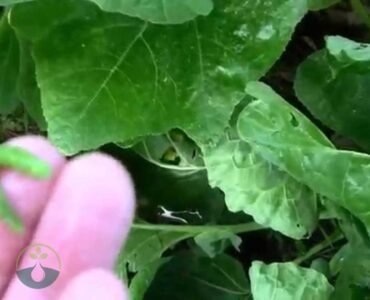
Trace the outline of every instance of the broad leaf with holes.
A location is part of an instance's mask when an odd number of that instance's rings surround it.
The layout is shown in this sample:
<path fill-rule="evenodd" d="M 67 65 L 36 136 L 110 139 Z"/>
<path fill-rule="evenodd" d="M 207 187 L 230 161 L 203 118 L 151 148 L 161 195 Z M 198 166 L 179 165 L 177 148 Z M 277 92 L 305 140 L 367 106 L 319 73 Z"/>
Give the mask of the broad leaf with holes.
<path fill-rule="evenodd" d="M 268 299 L 281 300 L 306 300 L 310 299 L 315 300 L 329 300 L 333 289 L 324 275 L 314 270 L 300 267 L 293 263 L 275 263 L 268 265 L 258 261 L 254 261 L 249 271 L 249 274 L 251 282 L 251 289 L 254 300 L 264 300 Z"/>
<path fill-rule="evenodd" d="M 269 227 L 293 238 L 299 239 L 312 233 L 316 226 L 318 217 L 315 193 L 305 186 L 298 182 L 285 172 L 280 170 L 254 151 L 248 143 L 237 139 L 223 138 L 217 146 L 203 147 L 204 158 L 208 173 L 208 177 L 211 185 L 221 188 L 224 192 L 227 206 L 233 212 L 243 211 L 248 214 L 252 215 L 256 222 Z"/>
<path fill-rule="evenodd" d="M 306 184 L 315 191 L 327 197 L 331 200 L 344 207 L 364 222 L 366 226 L 370 226 L 370 203 L 369 198 L 370 190 L 368 185 L 364 184 L 370 176 L 370 156 L 362 153 L 336 150 L 316 126 L 297 110 L 285 101 L 270 88 L 262 83 L 254 82 L 247 85 L 246 92 L 256 99 L 248 105 L 241 114 L 238 121 L 238 130 L 242 139 L 252 144 L 254 150 L 266 159 L 286 171 L 301 182 Z"/>
<path fill-rule="evenodd" d="M 314 116 L 330 127 L 347 137 L 352 138 L 366 149 L 370 149 L 370 133 L 368 129 L 370 126 L 370 103 L 369 99 L 370 89 L 370 44 L 365 44 L 357 43 L 341 37 L 336 36 L 327 38 L 326 44 L 327 49 L 316 52 L 300 65 L 295 82 L 295 90 L 298 97 Z"/>
<path fill-rule="evenodd" d="M 214 10 L 206 17 L 180 25 L 160 26 L 118 14 L 111 14 L 100 11 L 94 4 L 83 1 L 60 0 L 57 5 L 52 0 L 41 0 L 14 6 L 11 15 L 11 23 L 21 35 L 33 40 L 38 84 L 41 90 L 42 105 L 47 122 L 50 139 L 66 153 L 75 153 L 82 150 L 91 149 L 112 141 L 126 141 L 141 136 L 165 131 L 170 128 L 177 127 L 184 129 L 199 143 L 207 143 L 217 140 L 226 125 L 234 107 L 243 97 L 245 83 L 263 75 L 281 54 L 289 40 L 295 26 L 306 12 L 306 0 L 260 1 L 249 1 L 242 5 L 236 0 L 226 1 L 220 0 L 214 1 Z"/>
<path fill-rule="evenodd" d="M 212 0 L 138 0 L 122 0 L 118 1 L 114 0 L 90 0 L 99 5 L 101 9 L 111 12 L 118 12 L 143 19 L 153 23 L 170 24 L 176 24 L 185 22 L 193 19 L 199 15 L 204 16 L 208 15 L 211 11 L 213 7 L 213 3 Z"/>

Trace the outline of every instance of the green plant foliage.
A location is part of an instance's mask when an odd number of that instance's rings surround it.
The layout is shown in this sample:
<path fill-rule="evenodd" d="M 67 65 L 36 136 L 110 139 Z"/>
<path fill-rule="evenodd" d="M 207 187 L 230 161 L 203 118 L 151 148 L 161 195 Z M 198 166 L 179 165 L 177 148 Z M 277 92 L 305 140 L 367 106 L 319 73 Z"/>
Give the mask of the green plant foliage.
<path fill-rule="evenodd" d="M 225 137 L 215 146 L 203 149 L 205 164 L 207 168 L 209 181 L 212 186 L 217 186 L 224 191 L 226 204 L 232 212 L 242 211 L 253 216 L 257 223 L 270 227 L 296 239 L 300 239 L 311 234 L 316 226 L 318 216 L 315 193 L 305 186 L 298 182 L 285 172 L 268 162 L 261 156 L 246 142 Z"/>
<path fill-rule="evenodd" d="M 251 282 L 251 289 L 254 300 L 263 300 L 267 299 L 282 300 L 310 299 L 321 300 L 329 300 L 333 289 L 324 275 L 314 270 L 300 267 L 293 263 L 275 263 L 267 265 L 262 262 L 255 261 L 249 271 L 249 274 Z"/>
<path fill-rule="evenodd" d="M 99 5 L 100 8 L 106 11 L 113 12 L 119 12 L 123 14 L 141 18 L 150 22 L 165 24 L 176 24 L 185 22 L 193 19 L 199 15 L 204 16 L 208 15 L 212 11 L 213 5 L 212 0 L 139 0 L 141 1 L 133 0 L 123 0 L 119 1 L 111 0 L 107 1 L 103 0 L 90 0 Z"/>
<path fill-rule="evenodd" d="M 12 112 L 16 107 L 19 103 L 19 99 L 16 90 L 16 84 L 18 76 L 19 70 L 19 47 L 17 39 L 13 30 L 9 25 L 8 20 L 8 14 L 3 14 L 0 20 L 0 114 L 8 114 Z"/>
<path fill-rule="evenodd" d="M 370 222 L 368 194 L 367 185 L 363 185 L 364 180 L 370 176 L 369 171 L 370 155 L 353 152 L 336 150 L 320 131 L 303 115 L 286 102 L 271 89 L 262 83 L 255 82 L 248 85 L 247 92 L 256 99 L 243 111 L 239 119 L 238 126 L 239 133 L 243 140 L 253 144 L 255 151 L 274 164 L 285 170 L 299 181 L 305 183 L 315 191 L 329 198 L 347 209 L 369 226 Z M 328 172 L 333 175 L 328 177 Z"/>
<path fill-rule="evenodd" d="M 148 230 L 136 229 L 134 228 L 131 232 L 125 246 L 124 250 L 119 256 L 118 263 L 121 268 L 126 268 L 127 263 L 129 271 L 136 272 L 149 264 L 154 262 L 160 258 L 164 251 L 173 246 L 180 241 L 181 241 L 192 236 L 192 233 L 187 232 L 183 232 L 160 230 Z"/>
<path fill-rule="evenodd" d="M 0 0 L 0 6 L 7 6 L 19 3 L 22 3 L 31 1 L 33 0 Z"/>
<path fill-rule="evenodd" d="M 239 262 L 231 257 L 224 254 L 211 259 L 206 257 L 202 257 L 191 253 L 183 253 L 173 258 L 167 263 L 160 268 L 155 279 L 145 295 L 144 299 L 164 299 L 162 300 L 176 299 L 180 300 L 184 299 L 200 300 L 204 299 L 227 300 L 233 300 L 248 299 L 249 293 L 248 285 L 249 284 L 243 269 Z"/>
<path fill-rule="evenodd" d="M 370 252 L 368 247 L 357 247 L 351 246 L 346 249 L 348 251 L 342 259 L 341 266 L 341 270 L 337 280 L 334 293 L 333 298 L 340 299 L 361 299 L 360 295 L 369 295 L 370 293 L 369 283 L 370 279 Z"/>
<path fill-rule="evenodd" d="M 35 73 L 35 66 L 30 51 L 30 46 L 27 41 L 18 36 L 18 39 L 20 47 L 20 66 L 18 79 L 17 84 L 17 88 L 18 96 L 23 104 L 25 109 L 28 113 L 35 121 L 38 124 L 39 128 L 44 130 L 46 127 L 46 122 L 42 110 L 41 105 L 40 92 L 34 75 Z"/>
<path fill-rule="evenodd" d="M 130 298 L 132 300 L 143 300 L 146 292 L 153 280 L 155 276 L 157 271 L 162 265 L 170 260 L 170 258 L 163 258 L 149 264 L 145 266 L 145 268 L 139 271 L 134 277 L 131 281 L 129 290 Z"/>
<path fill-rule="evenodd" d="M 122 162 L 134 182 L 136 199 L 136 216 L 127 240 L 117 259 L 115 273 L 127 285 L 130 299 L 214 300 L 370 300 L 370 155 L 370 44 L 365 43 L 369 38 L 370 6 L 366 1 L 311 0 L 0 0 L 0 142 L 22 134 L 46 135 L 61 153 L 74 156 L 90 150 L 104 152 Z M 0 166 L 40 179 L 51 176 L 50 166 L 22 149 L 0 145 Z M 14 230 L 23 230 L 23 224 L 6 197 L 7 190 L 0 186 L 0 219 Z M 46 259 L 45 255 L 35 252 L 31 258 Z M 111 220 L 98 220 L 108 226 Z"/>
<path fill-rule="evenodd" d="M 231 232 L 226 230 L 220 230 L 214 229 L 216 230 L 211 230 L 205 231 L 195 236 L 194 240 L 199 247 L 210 257 L 213 258 L 217 255 L 221 254 L 230 246 L 234 246 L 235 250 L 239 251 L 239 247 L 243 241 L 238 236 Z"/>
<path fill-rule="evenodd" d="M 370 92 L 370 44 L 357 43 L 339 36 L 327 37 L 326 44 L 326 49 L 316 52 L 300 65 L 295 82 L 295 90 L 298 97 L 311 112 L 318 119 L 341 134 L 353 139 L 366 149 L 370 149 L 370 135 L 369 130 L 370 122 L 368 117 L 370 112 L 370 104 L 368 100 L 368 96 Z"/>
<path fill-rule="evenodd" d="M 161 225 L 140 223 L 134 224 L 133 228 L 123 250 L 120 255 L 118 262 L 119 268 L 126 268 L 131 272 L 137 272 L 147 265 L 156 261 L 161 257 L 164 252 L 185 239 L 195 237 L 196 241 L 210 257 L 215 255 L 217 250 L 213 242 L 227 240 L 232 242 L 230 243 L 236 247 L 240 246 L 240 240 L 232 235 L 242 232 L 254 231 L 262 228 L 259 225 L 252 222 L 250 223 L 219 226 L 215 225 L 193 226 Z"/>
<path fill-rule="evenodd" d="M 274 5 L 270 2 L 249 2 L 247 7 L 239 5 L 239 1 L 216 1 L 212 13 L 206 18 L 181 25 L 163 27 L 146 23 L 129 17 L 104 13 L 88 2 L 64 0 L 60 1 L 41 0 L 14 7 L 11 14 L 11 23 L 21 35 L 33 40 L 38 84 L 41 90 L 43 111 L 48 123 L 48 133 L 52 141 L 67 153 L 75 153 L 82 150 L 95 148 L 107 142 L 131 140 L 139 136 L 166 131 L 170 128 L 179 127 L 185 130 L 198 142 L 205 143 L 217 139 L 232 113 L 232 108 L 242 99 L 244 83 L 262 76 L 282 52 L 292 33 L 294 27 L 307 10 L 305 0 L 285 0 Z M 30 23 L 30 16 L 39 16 Z M 71 31 L 71 27 L 80 29 Z"/>

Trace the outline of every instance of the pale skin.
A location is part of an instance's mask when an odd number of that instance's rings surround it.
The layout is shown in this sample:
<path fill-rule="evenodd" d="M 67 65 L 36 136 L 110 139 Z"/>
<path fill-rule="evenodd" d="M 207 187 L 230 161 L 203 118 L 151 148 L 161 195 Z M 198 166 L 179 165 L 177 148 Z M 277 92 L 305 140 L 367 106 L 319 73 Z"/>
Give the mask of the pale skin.
<path fill-rule="evenodd" d="M 113 270 L 117 256 L 127 235 L 134 216 L 135 204 L 134 188 L 130 176 L 120 163 L 104 154 L 96 153 L 83 155 L 68 161 L 43 137 L 27 136 L 10 140 L 8 144 L 26 149 L 52 166 L 53 174 L 51 178 L 42 180 L 29 177 L 12 170 L 0 169 L 0 185 L 5 193 L 10 204 L 20 218 L 25 229 L 23 233 L 15 232 L 5 223 L 0 220 L 0 300 L 20 299 L 50 300 L 99 299 L 116 300 L 128 299 L 123 282 L 114 275 Z M 62 268 L 58 279 L 50 286 L 44 289 L 36 290 L 23 285 L 15 275 L 15 263 L 18 252 L 31 243 L 41 243 L 49 245 L 58 252 L 62 262 Z"/>

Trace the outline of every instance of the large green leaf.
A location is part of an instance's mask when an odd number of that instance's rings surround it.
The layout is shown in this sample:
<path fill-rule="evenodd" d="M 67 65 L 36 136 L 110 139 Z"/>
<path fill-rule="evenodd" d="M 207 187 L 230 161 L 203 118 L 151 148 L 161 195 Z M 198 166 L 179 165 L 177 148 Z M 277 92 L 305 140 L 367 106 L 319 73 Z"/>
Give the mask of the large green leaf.
<path fill-rule="evenodd" d="M 155 23 L 168 24 L 176 24 L 185 22 L 193 19 L 199 15 L 208 15 L 211 11 L 213 7 L 213 0 L 134 0 L 90 0 L 99 5 L 101 9 L 111 12 L 118 12 Z"/>
<path fill-rule="evenodd" d="M 238 261 L 231 257 L 226 255 L 220 255 L 212 259 L 195 255 L 191 253 L 183 253 L 175 257 L 170 261 L 159 269 L 157 274 L 146 294 L 144 299 L 181 300 L 201 300 L 205 299 L 220 300 L 234 300 L 249 299 L 249 295 L 248 282 L 242 266 Z"/>
<path fill-rule="evenodd" d="M 360 153 L 336 150 L 320 131 L 302 114 L 286 102 L 270 88 L 261 83 L 253 82 L 248 85 L 247 92 L 256 99 L 242 112 L 238 121 L 238 129 L 241 137 L 252 145 L 254 149 L 266 159 L 285 170 L 299 181 L 305 183 L 314 190 L 346 208 L 370 227 L 370 214 L 369 187 L 366 183 L 370 175 L 370 156 Z"/>
<path fill-rule="evenodd" d="M 324 275 L 314 270 L 300 267 L 293 263 L 275 263 L 267 265 L 258 261 L 254 261 L 249 271 L 249 274 L 251 282 L 251 289 L 254 300 L 264 300 L 268 299 L 279 300 L 329 300 L 331 294 L 333 289 Z"/>
<path fill-rule="evenodd" d="M 370 289 L 369 283 L 370 281 L 370 248 L 366 247 L 356 247 L 350 244 L 347 249 L 346 253 L 342 259 L 341 264 L 341 270 L 338 277 L 336 281 L 336 287 L 335 291 L 333 295 L 333 299 L 348 300 L 363 299 L 367 299 L 356 296 L 359 294 L 367 293 L 363 295 L 369 295 Z"/>
<path fill-rule="evenodd" d="M 36 122 L 41 130 L 46 128 L 46 122 L 42 112 L 41 102 L 40 95 L 40 91 L 37 85 L 36 79 L 35 68 L 34 62 L 31 56 L 30 47 L 26 41 L 19 36 L 20 54 L 20 63 L 19 74 L 17 84 L 17 89 L 18 95 L 26 110 L 29 114 Z"/>
<path fill-rule="evenodd" d="M 146 230 L 133 228 L 130 233 L 127 241 L 118 259 L 117 268 L 119 272 L 127 267 L 132 272 L 136 272 L 161 258 L 164 251 L 175 245 L 180 241 L 193 236 L 193 234 L 189 232 L 183 232 L 160 230 Z"/>
<path fill-rule="evenodd" d="M 232 233 L 236 234 L 263 229 L 257 224 L 252 222 L 245 223 L 230 225 L 201 225 L 197 226 L 189 225 L 160 225 L 144 223 L 134 224 L 127 241 L 119 256 L 116 269 L 120 274 L 124 274 L 123 270 L 127 267 L 129 271 L 136 272 L 144 268 L 148 265 L 161 258 L 162 254 L 180 241 L 200 235 L 201 245 L 210 250 L 210 244 L 216 241 L 231 240 L 236 247 L 241 243 Z M 212 233 L 219 232 L 216 236 Z"/>
<path fill-rule="evenodd" d="M 34 55 L 36 62 L 37 78 L 41 92 L 44 114 L 47 120 L 50 139 L 66 153 L 74 153 L 81 150 L 95 148 L 107 142 L 131 140 L 139 136 L 162 132 L 174 127 L 181 127 L 199 143 L 206 143 L 217 140 L 226 125 L 234 107 L 243 97 L 245 83 L 263 75 L 282 53 L 295 27 L 306 11 L 306 0 L 260 1 L 248 1 L 242 6 L 238 0 L 216 0 L 212 13 L 207 17 L 180 25 L 166 26 L 155 25 L 122 15 L 105 13 L 89 2 L 65 0 L 57 1 L 41 0 L 16 6 L 12 9 L 11 23 L 22 35 L 34 40 Z"/>
<path fill-rule="evenodd" d="M 344 209 L 332 205 L 331 206 L 327 199 L 324 204 L 331 212 L 334 215 L 340 220 L 339 225 L 347 239 L 348 243 L 337 252 L 330 262 L 330 268 L 333 275 L 337 275 L 339 273 L 335 283 L 335 290 L 332 296 L 333 299 L 344 300 L 349 300 L 366 299 L 365 295 L 370 295 L 370 288 L 369 284 L 370 280 L 370 239 L 368 231 L 354 216 Z"/>
<path fill-rule="evenodd" d="M 13 30 L 9 25 L 8 20 L 8 14 L 4 14 L 0 20 L 0 114 L 8 114 L 12 112 L 16 107 L 19 103 L 19 101 L 16 89 L 16 84 L 19 72 L 19 47 L 17 39 Z"/>
<path fill-rule="evenodd" d="M 157 271 L 162 265 L 170 260 L 169 256 L 168 258 L 163 258 L 153 262 L 142 269 L 134 276 L 130 283 L 129 290 L 130 300 L 143 300 L 146 292 L 155 276 Z"/>
<path fill-rule="evenodd" d="M 217 186 L 224 191 L 226 204 L 232 212 L 242 211 L 253 216 L 256 222 L 263 225 L 279 231 L 288 236 L 298 239 L 311 234 L 316 226 L 318 217 L 315 193 L 305 186 L 298 182 L 285 172 L 280 170 L 255 152 L 248 143 L 235 139 L 223 138 L 217 146 L 205 147 L 203 150 L 205 163 L 207 168 L 209 181 L 212 186 Z"/>
<path fill-rule="evenodd" d="M 370 89 L 370 44 L 357 43 L 341 37 L 336 36 L 327 38 L 327 49 L 316 52 L 300 65 L 295 82 L 295 90 L 298 97 L 314 116 L 336 131 L 348 137 L 352 138 L 366 149 L 370 149 L 370 132 L 366 129 L 370 127 L 370 103 L 369 99 Z"/>

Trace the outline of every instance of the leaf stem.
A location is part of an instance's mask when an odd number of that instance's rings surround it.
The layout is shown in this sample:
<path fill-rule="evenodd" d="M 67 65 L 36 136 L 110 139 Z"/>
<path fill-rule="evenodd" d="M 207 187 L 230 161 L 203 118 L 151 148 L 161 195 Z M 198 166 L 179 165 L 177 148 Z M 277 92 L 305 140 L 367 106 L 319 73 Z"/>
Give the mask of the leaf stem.
<path fill-rule="evenodd" d="M 361 17 L 363 21 L 369 28 L 370 30 L 370 16 L 365 6 L 362 2 L 361 0 L 351 0 L 351 4 L 353 8 L 354 11 Z"/>
<path fill-rule="evenodd" d="M 209 230 L 225 230 L 230 231 L 236 234 L 255 231 L 266 229 L 266 228 L 254 222 L 246 223 L 231 225 L 176 225 L 158 224 L 138 223 L 134 223 L 132 227 L 136 229 L 149 230 L 177 231 L 178 232 L 198 232 L 200 233 Z"/>
<path fill-rule="evenodd" d="M 303 255 L 295 259 L 293 262 L 299 265 L 300 264 L 309 259 L 326 248 L 330 246 L 334 243 L 344 239 L 344 238 L 343 234 L 339 231 L 335 231 L 335 232 L 323 241 L 321 243 L 317 244 L 310 249 Z"/>

